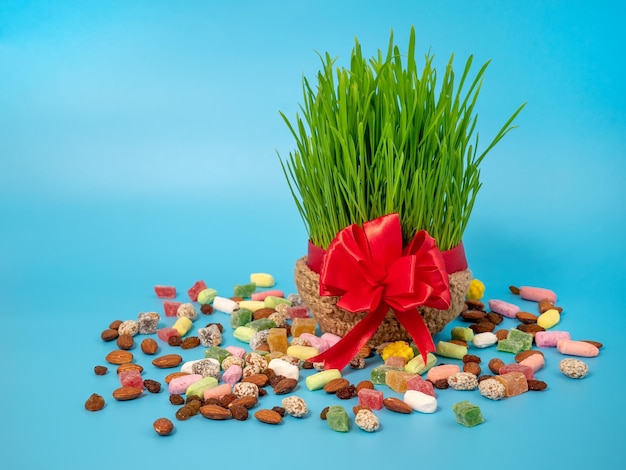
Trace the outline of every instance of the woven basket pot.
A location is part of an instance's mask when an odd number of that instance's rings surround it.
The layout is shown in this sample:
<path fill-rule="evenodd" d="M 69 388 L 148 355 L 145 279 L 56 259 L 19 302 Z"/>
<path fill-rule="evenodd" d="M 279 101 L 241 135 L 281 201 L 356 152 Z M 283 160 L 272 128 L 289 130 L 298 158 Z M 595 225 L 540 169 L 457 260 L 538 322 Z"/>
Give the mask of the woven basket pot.
<path fill-rule="evenodd" d="M 319 275 L 309 268 L 307 264 L 307 257 L 305 256 L 297 260 L 295 268 L 295 282 L 297 290 L 310 309 L 322 332 L 332 333 L 342 337 L 367 315 L 367 313 L 352 313 L 335 306 L 340 297 L 320 296 Z M 472 275 L 469 268 L 449 275 L 451 298 L 451 304 L 449 310 L 440 310 L 424 307 L 420 307 L 419 309 L 432 335 L 440 332 L 447 324 L 458 316 L 465 308 L 465 301 Z M 390 310 L 376 332 L 366 344 L 374 348 L 383 343 L 394 341 L 411 341 L 411 337 L 397 320 L 394 313 Z"/>

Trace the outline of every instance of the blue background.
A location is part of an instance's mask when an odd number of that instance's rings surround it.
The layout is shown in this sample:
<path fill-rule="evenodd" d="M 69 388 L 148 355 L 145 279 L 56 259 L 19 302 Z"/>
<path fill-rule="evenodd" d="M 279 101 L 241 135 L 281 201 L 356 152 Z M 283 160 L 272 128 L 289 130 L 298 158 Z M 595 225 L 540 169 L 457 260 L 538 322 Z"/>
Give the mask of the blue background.
<path fill-rule="evenodd" d="M 619 397 L 623 382 L 624 314 L 626 130 L 625 112 L 623 2 L 375 1 L 260 2 L 66 1 L 0 1 L 0 310 L 3 320 L 0 449 L 2 468 L 132 468 L 180 464 L 240 467 L 254 456 L 255 468 L 336 468 L 422 466 L 482 468 L 487 462 L 512 468 L 595 465 L 605 467 L 626 457 L 620 437 L 626 413 Z M 227 296 L 253 272 L 271 272 L 284 292 L 294 292 L 293 263 L 305 253 L 307 235 L 280 168 L 277 152 L 286 157 L 295 144 L 278 113 L 294 116 L 301 101 L 301 77 L 312 77 L 320 65 L 316 52 L 330 52 L 344 66 L 357 36 L 368 56 L 386 47 L 392 27 L 399 46 L 406 45 L 411 24 L 416 27 L 418 53 L 432 51 L 440 68 L 454 52 L 458 68 L 473 53 L 477 65 L 491 59 L 478 104 L 478 129 L 485 144 L 520 103 L 527 102 L 514 130 L 486 157 L 481 174 L 483 184 L 464 241 L 472 272 L 487 285 L 485 297 L 517 301 L 508 291 L 508 285 L 535 285 L 554 289 L 565 312 L 559 327 L 578 339 L 595 339 L 605 344 L 599 357 L 587 360 L 591 373 L 582 381 L 567 380 L 558 370 L 559 354 L 546 351 L 547 366 L 536 375 L 549 384 L 549 390 L 491 403 L 476 392 L 441 391 L 436 414 L 402 416 L 380 411 L 382 429 L 370 435 L 353 426 L 348 434 L 333 433 L 318 416 L 322 407 L 338 401 L 300 388 L 312 411 L 308 417 L 271 428 L 255 421 L 214 423 L 199 417 L 176 424 L 175 434 L 165 439 L 153 433 L 152 420 L 175 414 L 164 393 L 121 404 L 109 395 L 117 385 L 113 366 L 107 376 L 97 377 L 91 371 L 113 347 L 98 337 L 113 319 L 134 319 L 139 311 L 162 310 L 151 288 L 156 284 L 176 285 L 184 302 L 186 289 L 200 278 Z M 487 422 L 470 430 L 455 423 L 451 405 L 466 398 L 480 405 Z M 107 407 L 97 414 L 85 411 L 82 404 L 93 391 L 105 396 Z M 164 378 L 135 347 L 147 378 Z M 368 370 L 346 373 L 354 383 L 368 376 Z M 498 354 L 492 350 L 479 352 L 484 362 Z M 270 392 L 263 407 L 280 403 Z M 201 350 L 188 350 L 184 359 L 198 358 Z M 225 314 L 216 313 L 210 320 L 229 321 Z M 237 344 L 228 334 L 224 344 Z M 535 305 L 519 302 L 531 312 Z M 436 340 L 450 337 L 447 329 Z"/>

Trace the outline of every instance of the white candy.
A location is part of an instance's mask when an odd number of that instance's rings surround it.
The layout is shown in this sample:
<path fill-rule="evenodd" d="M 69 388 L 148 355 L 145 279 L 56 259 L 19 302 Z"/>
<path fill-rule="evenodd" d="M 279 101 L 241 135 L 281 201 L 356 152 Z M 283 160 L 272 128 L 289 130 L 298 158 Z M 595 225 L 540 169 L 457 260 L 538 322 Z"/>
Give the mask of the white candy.
<path fill-rule="evenodd" d="M 475 347 L 480 348 L 485 348 L 493 345 L 498 342 L 498 338 L 494 333 L 490 332 L 479 333 L 474 335 L 472 342 Z"/>
<path fill-rule="evenodd" d="M 193 368 L 193 364 L 201 361 L 208 360 L 214 362 L 220 367 L 219 361 L 213 358 L 202 358 L 204 359 L 200 359 L 188 361 L 183 363 L 180 370 L 181 372 L 185 372 L 191 374 L 193 373 L 192 368 Z"/>
<path fill-rule="evenodd" d="M 239 309 L 239 304 L 236 302 L 228 298 L 216 296 L 213 301 L 213 308 L 220 311 L 225 313 L 232 314 L 234 310 Z"/>
<path fill-rule="evenodd" d="M 404 395 L 403 401 L 408 404 L 412 408 L 417 411 L 423 413 L 434 413 L 437 408 L 437 402 L 436 398 L 432 396 L 416 390 L 407 390 Z"/>
<path fill-rule="evenodd" d="M 268 363 L 268 368 L 273 370 L 276 375 L 280 375 L 289 378 L 297 380 L 299 379 L 299 367 L 290 363 L 279 358 L 274 358 Z"/>

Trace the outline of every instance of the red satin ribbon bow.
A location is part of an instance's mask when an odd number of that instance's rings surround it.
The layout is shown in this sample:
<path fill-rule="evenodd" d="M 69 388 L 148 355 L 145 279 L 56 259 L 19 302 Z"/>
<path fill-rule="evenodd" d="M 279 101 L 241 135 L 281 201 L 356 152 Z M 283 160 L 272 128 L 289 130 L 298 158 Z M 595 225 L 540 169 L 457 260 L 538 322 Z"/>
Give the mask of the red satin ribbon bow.
<path fill-rule="evenodd" d="M 337 343 L 331 348 L 309 360 L 315 362 L 324 362 L 326 369 L 341 369 L 353 359 L 358 351 L 374 334 L 390 309 L 415 342 L 426 363 L 426 353 L 436 351 L 433 339 L 417 307 L 422 305 L 439 309 L 448 309 L 450 305 L 449 280 L 442 257 L 434 239 L 424 230 L 418 232 L 409 244 L 403 249 L 401 225 L 398 213 L 393 213 L 365 223 L 361 226 L 353 224 L 340 231 L 330 245 L 325 255 L 320 275 L 320 296 L 340 296 L 337 306 L 353 313 L 370 312 L 359 322 Z"/>

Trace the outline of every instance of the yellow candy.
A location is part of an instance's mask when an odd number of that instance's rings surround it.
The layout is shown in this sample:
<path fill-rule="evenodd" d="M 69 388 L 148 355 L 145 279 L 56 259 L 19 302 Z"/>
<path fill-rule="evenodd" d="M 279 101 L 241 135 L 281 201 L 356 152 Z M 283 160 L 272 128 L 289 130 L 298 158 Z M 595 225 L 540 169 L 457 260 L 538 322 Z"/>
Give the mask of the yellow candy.
<path fill-rule="evenodd" d="M 407 362 L 411 360 L 414 356 L 414 351 L 407 342 L 403 341 L 396 341 L 385 346 L 381 354 L 383 361 L 386 361 L 388 357 L 394 356 L 401 357 L 405 358 Z"/>
<path fill-rule="evenodd" d="M 250 276 L 250 282 L 255 283 L 257 287 L 272 287 L 276 284 L 273 276 L 269 274 L 265 273 L 252 273 Z"/>
<path fill-rule="evenodd" d="M 554 309 L 549 309 L 539 316 L 537 320 L 537 324 L 547 330 L 552 327 L 559 323 L 560 319 L 560 314 L 558 310 Z"/>
<path fill-rule="evenodd" d="M 241 308 L 245 308 L 253 312 L 260 309 L 265 307 L 264 301 L 243 300 L 238 303 L 240 309 Z"/>
<path fill-rule="evenodd" d="M 314 335 L 316 328 L 317 324 L 315 318 L 300 318 L 298 317 L 293 319 L 292 323 L 291 332 L 293 338 L 299 337 L 303 333 L 309 333 Z"/>
<path fill-rule="evenodd" d="M 192 326 L 192 322 L 189 318 L 185 317 L 181 317 L 176 320 L 176 321 L 172 327 L 176 330 L 181 337 L 185 335 L 191 328 Z"/>
<path fill-rule="evenodd" d="M 284 328 L 271 328 L 268 333 L 267 342 L 271 353 L 276 352 L 286 353 L 288 349 L 289 345 L 287 334 L 287 330 Z"/>
<path fill-rule="evenodd" d="M 287 348 L 287 355 L 295 357 L 303 361 L 305 361 L 319 354 L 319 349 L 309 346 L 296 345 L 292 345 Z"/>
<path fill-rule="evenodd" d="M 483 297 L 485 289 L 484 284 L 480 280 L 476 279 L 472 279 L 470 283 L 469 289 L 467 294 L 467 298 L 473 300 L 479 300 Z"/>

